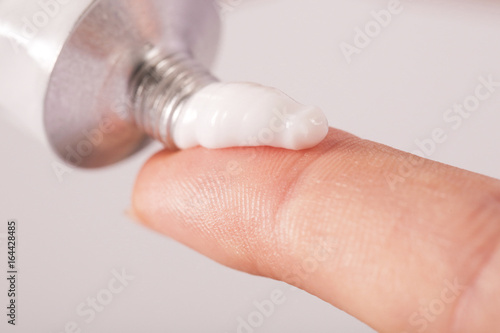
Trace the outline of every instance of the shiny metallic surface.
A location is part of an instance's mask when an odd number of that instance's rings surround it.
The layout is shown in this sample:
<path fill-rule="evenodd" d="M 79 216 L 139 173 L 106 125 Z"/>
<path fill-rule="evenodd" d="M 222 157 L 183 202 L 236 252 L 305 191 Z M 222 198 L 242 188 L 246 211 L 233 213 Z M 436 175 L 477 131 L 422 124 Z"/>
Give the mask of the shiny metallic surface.
<path fill-rule="evenodd" d="M 199 90 L 217 80 L 207 71 L 205 66 L 195 61 L 190 54 L 174 53 L 166 57 L 161 53 L 155 52 L 152 56 L 147 58 L 143 65 L 135 75 L 130 86 L 132 93 L 133 104 L 131 110 L 134 116 L 136 125 L 151 137 L 163 143 L 170 150 L 178 149 L 173 140 L 173 130 L 176 119 L 181 111 L 183 103 Z"/>
<path fill-rule="evenodd" d="M 51 74 L 63 47 L 80 19 L 92 3 L 92 0 L 80 0 L 76 1 L 62 0 L 49 0 L 44 2 L 29 0 L 0 0 L 0 49 L 1 53 L 0 70 L 0 105 L 2 120 L 9 122 L 18 129 L 48 147 L 49 143 L 46 136 L 43 120 L 44 116 L 43 106 Z"/>
<path fill-rule="evenodd" d="M 83 167 L 97 167 L 112 164 L 130 155 L 142 147 L 147 140 L 144 131 L 172 147 L 169 137 L 168 129 L 175 114 L 175 110 L 185 98 L 209 81 L 210 77 L 203 68 L 209 66 L 214 56 L 218 37 L 218 17 L 211 0 L 102 0 L 93 2 L 81 16 L 64 45 L 50 74 L 45 100 L 43 121 L 48 139 L 57 154 L 70 163 Z M 182 70 L 175 66 L 171 70 L 187 75 L 195 74 L 191 80 L 172 80 L 168 73 L 169 56 L 182 53 Z M 146 96 L 136 90 L 145 87 L 155 90 Z M 151 60 L 159 57 L 167 60 L 150 65 Z M 185 65 L 191 62 L 200 64 L 190 69 Z M 159 79 L 155 75 L 161 72 Z"/>

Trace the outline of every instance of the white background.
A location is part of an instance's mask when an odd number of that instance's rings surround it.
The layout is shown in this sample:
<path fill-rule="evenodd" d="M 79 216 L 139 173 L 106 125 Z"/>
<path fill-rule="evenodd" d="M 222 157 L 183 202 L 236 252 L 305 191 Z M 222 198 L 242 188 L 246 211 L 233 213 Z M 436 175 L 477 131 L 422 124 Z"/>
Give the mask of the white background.
<path fill-rule="evenodd" d="M 204 332 L 223 333 L 236 332 L 238 316 L 245 318 L 256 309 L 252 302 L 268 299 L 271 292 L 277 288 L 286 292 L 286 302 L 254 332 L 372 332 L 365 325 L 318 299 L 303 292 L 291 292 L 285 284 L 240 273 L 221 266 L 171 240 L 144 229 L 126 216 L 133 184 L 140 167 L 159 146 L 155 144 L 132 158 L 112 167 L 95 171 L 76 170 L 59 182 L 51 167 L 54 157 L 39 144 L 2 121 L 0 125 L 0 217 L 5 223 L 9 217 L 19 221 L 19 262 L 20 268 L 18 325 L 15 330 L 5 324 L 4 310 L 0 311 L 0 332 L 63 332 L 67 322 L 76 321 L 85 332 Z M 491 75 L 500 82 L 500 6 L 493 1 L 451 1 L 402 1 L 404 10 L 348 65 L 339 48 L 341 42 L 353 43 L 355 26 L 362 27 L 371 20 L 370 11 L 387 8 L 388 1 L 364 0 L 351 1 L 329 0 L 248 0 L 225 15 L 225 30 L 215 73 L 224 80 L 255 81 L 280 88 L 303 103 L 320 105 L 328 115 L 331 125 L 375 141 L 408 151 L 416 150 L 415 140 L 429 139 L 434 128 L 446 129 L 447 140 L 438 146 L 430 158 L 466 169 L 500 178 L 500 111 L 500 90 L 487 100 L 455 131 L 442 119 L 446 110 L 473 93 L 479 77 Z M 107 286 L 114 270 L 124 269 L 136 278 L 91 322 L 87 324 L 75 311 L 78 305 Z M 6 302 L 6 282 L 0 273 L 0 306 Z M 0 250 L 0 266 L 4 272 L 6 245 L 3 240 Z"/>

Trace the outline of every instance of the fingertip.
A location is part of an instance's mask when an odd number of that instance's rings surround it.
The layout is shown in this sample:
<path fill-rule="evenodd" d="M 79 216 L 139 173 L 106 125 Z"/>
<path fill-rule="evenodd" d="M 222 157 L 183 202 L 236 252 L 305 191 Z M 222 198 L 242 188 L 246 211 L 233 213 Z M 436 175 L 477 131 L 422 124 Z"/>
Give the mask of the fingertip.
<path fill-rule="evenodd" d="M 201 220 L 205 223 L 214 218 L 213 211 L 225 211 L 234 215 L 240 213 L 251 215 L 250 207 L 244 207 L 251 196 L 260 198 L 265 197 L 268 202 L 277 205 L 286 184 L 292 182 L 296 173 L 311 160 L 343 142 L 357 137 L 342 131 L 330 128 L 325 139 L 314 148 L 297 151 L 267 147 L 217 149 L 213 150 L 198 147 L 173 153 L 166 150 L 158 152 L 147 161 L 139 173 L 133 190 L 132 205 L 134 213 L 143 224 L 164 233 L 171 231 L 164 225 L 174 226 L 174 222 L 166 223 L 165 218 L 185 224 L 194 219 Z"/>

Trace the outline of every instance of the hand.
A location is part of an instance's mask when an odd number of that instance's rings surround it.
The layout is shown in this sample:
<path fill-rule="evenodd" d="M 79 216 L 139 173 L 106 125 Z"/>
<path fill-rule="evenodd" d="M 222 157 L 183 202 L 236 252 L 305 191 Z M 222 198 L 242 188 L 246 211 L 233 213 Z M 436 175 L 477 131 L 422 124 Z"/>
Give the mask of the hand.
<path fill-rule="evenodd" d="M 377 330 L 387 332 L 500 332 L 500 181 L 414 156 L 332 129 L 324 142 L 314 149 L 303 151 L 290 151 L 265 147 L 210 150 L 199 148 L 173 153 L 161 152 L 150 160 L 139 175 L 133 197 L 134 212 L 144 224 L 179 241 L 222 264 L 247 272 L 284 281 L 303 289 L 362 320 Z"/>

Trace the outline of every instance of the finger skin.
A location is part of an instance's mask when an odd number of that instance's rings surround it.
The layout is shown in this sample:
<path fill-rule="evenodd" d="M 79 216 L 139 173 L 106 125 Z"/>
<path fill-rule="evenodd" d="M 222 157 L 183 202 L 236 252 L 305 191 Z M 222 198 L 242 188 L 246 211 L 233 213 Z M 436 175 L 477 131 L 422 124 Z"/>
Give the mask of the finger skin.
<path fill-rule="evenodd" d="M 332 129 L 323 143 L 308 151 L 291 151 L 265 147 L 212 150 L 197 148 L 176 153 L 160 152 L 147 163 L 139 175 L 133 195 L 134 212 L 144 224 L 183 243 L 216 261 L 239 270 L 288 282 L 313 294 L 349 313 L 381 332 L 486 332 L 500 329 L 500 319 L 495 309 L 500 309 L 500 249 L 500 181 L 420 158 Z"/>

